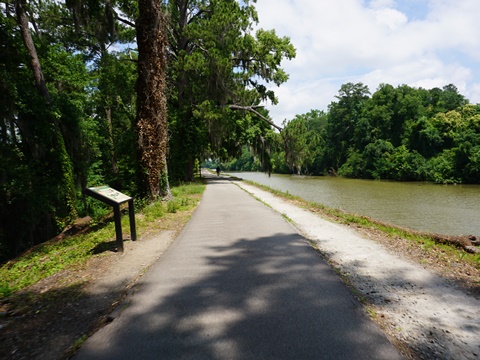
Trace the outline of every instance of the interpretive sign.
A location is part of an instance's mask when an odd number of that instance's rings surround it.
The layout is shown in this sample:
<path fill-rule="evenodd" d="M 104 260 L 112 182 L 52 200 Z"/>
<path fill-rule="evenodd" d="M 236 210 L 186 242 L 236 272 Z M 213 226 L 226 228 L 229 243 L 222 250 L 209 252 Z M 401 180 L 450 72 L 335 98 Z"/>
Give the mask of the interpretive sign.
<path fill-rule="evenodd" d="M 121 216 L 120 205 L 123 203 L 128 202 L 130 222 L 131 241 L 136 241 L 136 232 L 134 208 L 133 198 L 110 187 L 105 185 L 106 186 L 91 187 L 85 189 L 85 193 L 113 207 L 116 233 L 116 239 L 118 251 L 122 252 L 124 251 L 122 230 L 121 225 Z"/>
<path fill-rule="evenodd" d="M 97 187 L 93 187 L 88 189 L 92 191 L 96 192 L 100 195 L 116 203 L 120 204 L 127 201 L 131 200 L 132 198 L 108 186 L 101 186 Z"/>

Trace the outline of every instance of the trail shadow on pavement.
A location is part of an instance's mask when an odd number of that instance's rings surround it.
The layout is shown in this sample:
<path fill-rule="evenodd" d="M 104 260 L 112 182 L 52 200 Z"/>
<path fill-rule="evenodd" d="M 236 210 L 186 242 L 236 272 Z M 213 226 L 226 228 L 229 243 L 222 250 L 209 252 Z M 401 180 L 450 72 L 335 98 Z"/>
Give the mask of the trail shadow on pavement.
<path fill-rule="evenodd" d="M 203 257 L 200 253 L 198 259 L 199 265 L 187 257 L 177 259 L 178 274 L 171 275 L 163 281 L 155 281 L 149 274 L 161 270 L 162 258 L 141 281 L 135 294 L 133 302 L 118 319 L 103 329 L 104 335 L 109 335 L 108 343 L 100 338 L 82 349 L 80 358 L 91 359 L 307 359 L 392 359 L 400 357 L 377 327 L 363 313 L 358 302 L 349 291 L 339 280 L 337 275 L 299 235 L 278 233 L 274 236 L 239 240 L 231 245 L 210 247 Z"/>

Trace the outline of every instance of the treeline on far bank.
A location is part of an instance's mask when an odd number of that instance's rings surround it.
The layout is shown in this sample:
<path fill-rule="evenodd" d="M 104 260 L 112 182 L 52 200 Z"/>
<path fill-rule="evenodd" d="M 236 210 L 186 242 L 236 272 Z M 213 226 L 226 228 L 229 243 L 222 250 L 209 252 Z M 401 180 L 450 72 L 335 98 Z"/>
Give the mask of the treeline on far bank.
<path fill-rule="evenodd" d="M 382 83 L 372 96 L 367 86 L 361 83 L 348 83 L 341 86 L 335 101 L 330 104 L 327 111 L 314 110 L 284 122 L 284 130 L 273 137 L 263 158 L 251 155 L 251 150 L 245 147 L 241 157 L 223 165 L 226 170 L 249 171 L 270 171 L 278 173 L 290 173 L 316 175 L 336 175 L 353 178 L 384 179 L 403 181 L 430 181 L 438 183 L 480 183 L 480 104 L 472 105 L 452 84 L 430 90 L 403 85 L 396 87 Z"/>

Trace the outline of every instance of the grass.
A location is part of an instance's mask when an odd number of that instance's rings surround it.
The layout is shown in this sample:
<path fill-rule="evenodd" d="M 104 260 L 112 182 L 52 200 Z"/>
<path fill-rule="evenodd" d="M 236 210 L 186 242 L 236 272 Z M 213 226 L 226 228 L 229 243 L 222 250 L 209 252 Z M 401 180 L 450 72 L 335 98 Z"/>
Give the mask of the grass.
<path fill-rule="evenodd" d="M 103 256 L 104 252 L 98 250 L 106 247 L 116 238 L 114 222 L 110 220 L 97 230 L 75 235 L 58 240 L 52 240 L 37 246 L 18 257 L 3 264 L 0 268 L 0 300 L 45 278 L 58 273 L 63 270 L 81 266 L 94 256 Z M 206 185 L 202 183 L 194 183 L 192 184 L 184 184 L 171 188 L 173 199 L 168 201 L 156 201 L 144 207 L 136 214 L 136 220 L 137 232 L 140 236 L 160 230 L 166 226 L 161 223 L 167 220 L 170 224 L 175 221 L 185 223 L 190 215 L 184 215 L 197 206 Z M 124 234 L 129 234 L 129 217 L 124 215 L 122 219 L 122 230 Z"/>

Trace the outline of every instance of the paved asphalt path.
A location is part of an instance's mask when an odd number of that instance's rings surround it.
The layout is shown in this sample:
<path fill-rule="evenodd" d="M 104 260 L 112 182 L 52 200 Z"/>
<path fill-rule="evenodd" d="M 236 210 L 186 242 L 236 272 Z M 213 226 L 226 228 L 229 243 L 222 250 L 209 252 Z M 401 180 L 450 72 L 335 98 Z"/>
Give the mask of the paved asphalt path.
<path fill-rule="evenodd" d="M 338 276 L 281 215 L 275 212 L 226 179 L 210 176 L 206 190 L 196 211 L 177 239 L 140 280 L 135 292 L 130 296 L 114 320 L 91 337 L 76 355 L 76 359 L 314 359 L 400 359 L 400 355 L 374 323 L 363 313 L 360 305 L 341 281 Z"/>

